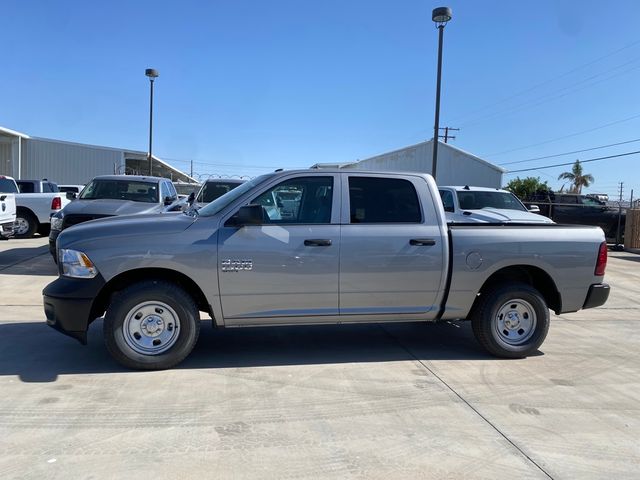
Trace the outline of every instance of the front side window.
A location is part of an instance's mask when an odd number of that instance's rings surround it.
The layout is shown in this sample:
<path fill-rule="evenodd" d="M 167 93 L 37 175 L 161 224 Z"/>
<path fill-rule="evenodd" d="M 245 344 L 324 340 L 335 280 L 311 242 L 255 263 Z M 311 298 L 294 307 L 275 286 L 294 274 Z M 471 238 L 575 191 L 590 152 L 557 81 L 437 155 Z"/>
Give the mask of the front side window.
<path fill-rule="evenodd" d="M 331 222 L 331 217 L 333 193 L 333 177 L 301 177 L 284 181 L 253 199 L 250 203 L 262 205 L 269 223 L 282 224 L 326 224 Z"/>
<path fill-rule="evenodd" d="M 167 196 L 168 197 L 172 197 L 171 193 L 169 189 L 169 182 L 161 182 L 160 186 L 161 190 L 161 196 L 163 203 Z"/>
<path fill-rule="evenodd" d="M 420 205 L 416 190 L 411 182 L 403 179 L 367 177 L 349 177 L 350 223 L 421 223 L 422 219 Z"/>
<path fill-rule="evenodd" d="M 239 186 L 243 182 L 228 182 L 215 180 L 217 181 L 207 181 L 199 195 L 197 201 L 200 203 L 209 203 L 213 201 Z"/>
<path fill-rule="evenodd" d="M 440 193 L 444 208 L 445 212 L 453 212 L 455 211 L 453 195 L 450 191 L 446 190 L 440 190 L 439 193 Z"/>

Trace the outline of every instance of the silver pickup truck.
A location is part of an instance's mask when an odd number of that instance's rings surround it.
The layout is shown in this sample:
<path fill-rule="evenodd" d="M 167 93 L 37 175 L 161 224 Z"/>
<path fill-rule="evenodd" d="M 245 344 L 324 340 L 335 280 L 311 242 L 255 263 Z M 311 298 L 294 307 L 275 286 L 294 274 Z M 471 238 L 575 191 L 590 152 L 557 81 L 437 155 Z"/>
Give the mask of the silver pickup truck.
<path fill-rule="evenodd" d="M 147 215 L 90 221 L 63 232 L 58 238 L 59 278 L 44 288 L 44 308 L 48 325 L 86 344 L 88 325 L 105 313 L 103 327 L 107 349 L 120 364 L 136 369 L 164 369 L 176 365 L 188 355 L 196 343 L 200 329 L 199 312 L 209 314 L 215 327 L 453 320 L 470 318 L 477 341 L 493 355 L 516 359 L 536 352 L 546 337 L 550 321 L 549 308 L 559 314 L 602 305 L 608 298 L 609 286 L 603 283 L 607 252 L 601 228 L 549 224 L 447 225 L 437 186 L 429 175 L 414 174 L 304 170 L 266 174 L 247 182 L 200 209 L 173 215 Z M 281 191 L 294 201 L 278 204 Z"/>

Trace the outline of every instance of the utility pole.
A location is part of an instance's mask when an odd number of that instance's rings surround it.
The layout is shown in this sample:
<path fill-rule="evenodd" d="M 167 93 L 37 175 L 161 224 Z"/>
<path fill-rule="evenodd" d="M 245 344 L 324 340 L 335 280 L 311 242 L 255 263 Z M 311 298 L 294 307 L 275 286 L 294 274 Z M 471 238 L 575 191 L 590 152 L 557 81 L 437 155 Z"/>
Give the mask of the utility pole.
<path fill-rule="evenodd" d="M 622 206 L 623 194 L 623 188 L 624 182 L 619 182 L 619 210 L 617 227 L 616 238 L 616 250 L 622 250 L 623 248 L 621 245 L 621 231 L 620 233 L 621 227 Z"/>
<path fill-rule="evenodd" d="M 438 135 L 440 136 L 437 138 L 442 138 L 444 139 L 444 143 L 448 143 L 448 139 L 452 139 L 455 140 L 456 136 L 449 135 L 449 131 L 457 131 L 461 130 L 459 128 L 445 127 L 439 127 L 439 130 L 444 130 L 446 134 L 442 135 Z"/>
<path fill-rule="evenodd" d="M 193 160 L 191 160 L 190 163 L 190 177 L 193 178 Z"/>

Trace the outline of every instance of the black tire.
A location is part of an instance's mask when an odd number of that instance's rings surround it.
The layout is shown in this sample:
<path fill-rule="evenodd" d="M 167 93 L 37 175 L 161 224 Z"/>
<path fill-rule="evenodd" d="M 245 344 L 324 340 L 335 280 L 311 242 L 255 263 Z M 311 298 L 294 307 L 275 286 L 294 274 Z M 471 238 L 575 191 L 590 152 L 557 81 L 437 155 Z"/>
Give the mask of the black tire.
<path fill-rule="evenodd" d="M 536 289 L 525 283 L 515 282 L 514 283 L 498 285 L 481 294 L 471 316 L 473 332 L 478 342 L 490 353 L 496 356 L 506 358 L 523 358 L 536 352 L 547 336 L 550 322 L 549 310 L 543 297 Z"/>
<path fill-rule="evenodd" d="M 39 223 L 36 217 L 30 212 L 26 210 L 18 209 L 16 216 L 16 228 L 14 232 L 14 237 L 21 239 L 32 238 L 38 228 Z"/>
<path fill-rule="evenodd" d="M 128 368 L 143 370 L 160 370 L 170 368 L 180 363 L 193 349 L 198 339 L 200 326 L 198 309 L 192 297 L 177 285 L 168 282 L 151 280 L 133 284 L 114 295 L 105 315 L 103 329 L 106 346 L 109 352 L 117 362 Z M 163 327 L 156 327 L 154 318 L 159 318 L 165 328 L 155 337 L 156 331 L 149 331 L 150 326 L 159 330 Z M 144 347 L 144 343 L 150 341 L 154 344 Z M 148 309 L 154 309 L 152 314 L 148 314 Z M 157 349 L 168 348 L 162 352 Z M 166 340 L 164 346 L 160 340 Z"/>

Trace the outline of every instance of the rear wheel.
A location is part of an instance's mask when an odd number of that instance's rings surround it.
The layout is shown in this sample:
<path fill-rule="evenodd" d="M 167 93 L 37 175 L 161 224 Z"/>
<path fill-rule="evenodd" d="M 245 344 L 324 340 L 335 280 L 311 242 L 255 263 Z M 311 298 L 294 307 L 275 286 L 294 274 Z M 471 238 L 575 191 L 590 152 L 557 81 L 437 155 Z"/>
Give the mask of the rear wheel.
<path fill-rule="evenodd" d="M 155 370 L 171 368 L 179 363 L 191 352 L 198 338 L 200 325 L 198 311 L 193 298 L 178 286 L 165 281 L 145 281 L 133 285 L 116 294 L 107 311 L 104 322 L 104 335 L 107 348 L 116 361 L 129 368 L 148 370 Z"/>
<path fill-rule="evenodd" d="M 522 358 L 536 352 L 545 339 L 548 332 L 550 321 L 549 310 L 543 297 L 536 289 L 527 284 L 521 283 L 499 285 L 482 293 L 471 317 L 474 334 L 479 343 L 488 351 L 494 355 L 507 358 Z"/>
<path fill-rule="evenodd" d="M 16 215 L 14 234 L 15 238 L 32 238 L 38 227 L 38 222 L 35 216 L 31 213 L 27 211 L 19 209 Z"/>

